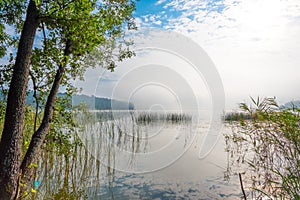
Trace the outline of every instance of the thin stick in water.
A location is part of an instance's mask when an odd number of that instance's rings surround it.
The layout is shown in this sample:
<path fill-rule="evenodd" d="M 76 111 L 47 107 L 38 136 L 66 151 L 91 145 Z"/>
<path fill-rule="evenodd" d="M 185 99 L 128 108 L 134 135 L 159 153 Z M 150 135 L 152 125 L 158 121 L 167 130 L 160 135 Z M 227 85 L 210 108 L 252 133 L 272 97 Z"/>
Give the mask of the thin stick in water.
<path fill-rule="evenodd" d="M 241 187 L 243 194 L 245 200 L 247 200 L 246 194 L 244 190 L 242 179 L 241 173 L 239 173 L 239 178 Z"/>

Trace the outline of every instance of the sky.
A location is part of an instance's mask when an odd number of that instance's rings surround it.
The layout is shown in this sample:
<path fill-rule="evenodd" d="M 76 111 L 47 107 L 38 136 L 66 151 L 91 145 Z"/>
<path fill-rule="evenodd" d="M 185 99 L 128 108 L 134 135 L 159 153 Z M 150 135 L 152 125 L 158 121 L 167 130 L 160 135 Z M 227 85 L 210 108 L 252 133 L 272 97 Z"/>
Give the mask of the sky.
<path fill-rule="evenodd" d="M 152 29 L 170 30 L 183 35 L 198 44 L 207 54 L 213 62 L 218 72 L 223 84 L 225 95 L 225 110 L 236 109 L 239 102 L 249 102 L 250 96 L 271 97 L 275 96 L 280 104 L 292 100 L 300 100 L 300 74 L 300 0 L 164 0 L 140 0 L 137 4 L 136 10 L 134 14 L 136 23 L 139 30 Z M 149 109 L 165 107 L 173 102 L 178 102 L 178 99 L 193 99 L 200 102 L 202 108 L 211 106 L 210 100 L 211 96 L 204 77 L 199 78 L 199 83 L 190 83 L 187 79 L 193 79 L 192 74 L 189 78 L 188 71 L 189 66 L 173 56 L 157 51 L 151 51 L 148 57 L 143 54 L 137 56 L 147 60 L 156 59 L 155 63 L 147 62 L 148 68 L 139 64 L 140 71 L 145 70 L 137 74 L 132 72 L 132 64 L 121 64 L 114 73 L 97 74 L 93 71 L 87 71 L 86 80 L 93 81 L 97 85 L 93 93 L 97 96 L 112 96 L 113 83 L 124 81 L 119 95 L 115 95 L 118 99 L 126 98 L 136 103 L 141 108 Z M 158 82 L 169 76 L 178 78 L 178 86 L 164 87 L 171 81 L 159 85 Z M 143 80 L 149 79 L 146 84 L 136 81 L 135 83 L 144 87 L 131 87 L 126 89 L 126 85 L 130 85 L 137 77 Z M 159 77 L 159 73 L 162 77 L 153 84 L 150 83 L 153 77 Z M 126 79 L 123 75 L 129 72 L 136 75 Z M 201 92 L 195 95 L 192 91 L 196 88 Z M 187 100 L 182 100 L 183 104 L 189 104 Z M 189 85 L 181 87 L 183 82 Z M 180 106 L 174 107 L 170 107 L 177 110 Z M 128 92 L 127 96 L 121 93 Z M 184 94 L 183 90 L 190 92 Z M 90 93 L 86 87 L 86 93 Z M 180 82 L 182 77 L 185 81 Z M 177 73 L 172 75 L 172 71 Z M 168 62 L 162 61 L 167 59 Z"/>

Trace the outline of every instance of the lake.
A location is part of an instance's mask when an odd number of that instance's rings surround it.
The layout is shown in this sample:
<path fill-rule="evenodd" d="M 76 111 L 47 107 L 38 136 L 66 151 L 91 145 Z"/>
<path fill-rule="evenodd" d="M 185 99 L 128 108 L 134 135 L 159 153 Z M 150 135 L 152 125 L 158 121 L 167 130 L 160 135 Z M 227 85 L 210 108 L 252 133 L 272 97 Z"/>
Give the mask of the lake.
<path fill-rule="evenodd" d="M 229 153 L 225 151 L 226 147 L 224 136 L 231 131 L 230 126 L 223 124 L 221 132 L 216 134 L 218 139 L 215 145 L 206 157 L 199 159 L 199 150 L 207 145 L 202 146 L 210 127 L 215 125 L 206 119 L 196 119 L 191 114 L 173 113 L 152 113 L 132 111 L 126 112 L 92 112 L 87 116 L 81 114 L 78 118 L 83 128 L 77 130 L 77 135 L 81 141 L 81 145 L 76 146 L 73 154 L 66 156 L 58 152 L 54 153 L 47 151 L 43 151 L 43 158 L 39 164 L 37 181 L 35 186 L 38 191 L 36 198 L 47 199 L 241 199 L 242 194 L 237 173 L 230 171 L 229 162 Z"/>

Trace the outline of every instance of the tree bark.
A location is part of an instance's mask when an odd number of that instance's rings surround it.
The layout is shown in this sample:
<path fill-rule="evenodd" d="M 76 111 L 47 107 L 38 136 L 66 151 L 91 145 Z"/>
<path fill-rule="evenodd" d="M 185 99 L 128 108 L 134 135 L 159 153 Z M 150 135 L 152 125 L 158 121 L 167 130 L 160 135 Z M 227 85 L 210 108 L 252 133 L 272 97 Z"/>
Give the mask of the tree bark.
<path fill-rule="evenodd" d="M 66 46 L 64 52 L 65 59 L 59 67 L 57 71 L 49 94 L 47 100 L 44 111 L 44 114 L 42 122 L 38 129 L 33 135 L 28 149 L 21 165 L 22 176 L 22 181 L 26 182 L 24 183 L 29 183 L 32 178 L 34 169 L 30 167 L 30 164 L 35 164 L 36 160 L 40 154 L 41 148 L 44 142 L 46 136 L 49 131 L 53 115 L 53 112 L 56 101 L 56 99 L 59 89 L 59 87 L 63 77 L 65 69 L 65 66 L 67 62 L 67 56 L 69 56 L 71 52 L 70 47 L 70 41 L 66 41 Z M 26 190 L 26 187 L 21 189 L 22 191 Z"/>
<path fill-rule="evenodd" d="M 9 90 L 7 104 L 4 127 L 0 144 L 0 195 L 1 199 L 12 199 L 16 194 L 18 183 L 18 178 L 20 174 L 20 169 L 22 150 L 22 141 L 24 122 L 24 115 L 26 99 L 26 94 L 32 50 L 34 40 L 39 21 L 38 17 L 39 13 L 34 0 L 30 0 L 26 13 L 26 19 L 22 30 L 14 68 Z"/>

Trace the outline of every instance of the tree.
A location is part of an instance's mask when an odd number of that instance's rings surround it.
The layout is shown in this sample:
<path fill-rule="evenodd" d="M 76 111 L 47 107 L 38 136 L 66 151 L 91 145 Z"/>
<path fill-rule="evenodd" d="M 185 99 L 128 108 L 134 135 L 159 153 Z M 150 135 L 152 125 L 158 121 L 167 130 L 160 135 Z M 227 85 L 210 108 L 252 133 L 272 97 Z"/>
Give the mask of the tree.
<path fill-rule="evenodd" d="M 8 90 L 5 120 L 0 145 L 0 196 L 4 199 L 13 199 L 19 197 L 19 191 L 27 188 L 20 188 L 20 182 L 27 183 L 32 179 L 32 169 L 31 164 L 35 163 L 47 134 L 50 128 L 57 97 L 60 86 L 66 87 L 70 94 L 73 90 L 69 80 L 81 77 L 87 66 L 83 65 L 85 57 L 94 56 L 94 62 L 88 62 L 89 66 L 101 65 L 111 70 L 116 66 L 116 61 L 121 61 L 133 55 L 128 46 L 131 44 L 124 40 L 124 31 L 134 28 L 132 13 L 134 9 L 134 2 L 130 0 L 107 0 L 103 1 L 89 0 L 58 0 L 54 1 L 40 0 L 20 1 L 9 0 L 0 2 L 0 19 L 2 23 L 15 28 L 16 35 L 7 34 L 4 27 L 0 25 L 0 38 L 2 42 L 0 54 L 11 61 L 1 66 L 1 74 L 2 84 L 10 83 L 2 88 Z M 35 121 L 33 133 L 27 152 L 22 153 L 22 145 L 24 122 L 24 117 L 28 79 L 31 79 L 36 101 L 36 120 L 41 105 L 44 105 L 41 122 Z M 7 47 L 14 47 L 18 42 L 17 54 L 5 55 Z M 20 37 L 15 38 L 20 33 Z M 26 15 L 25 20 L 22 18 Z"/>

